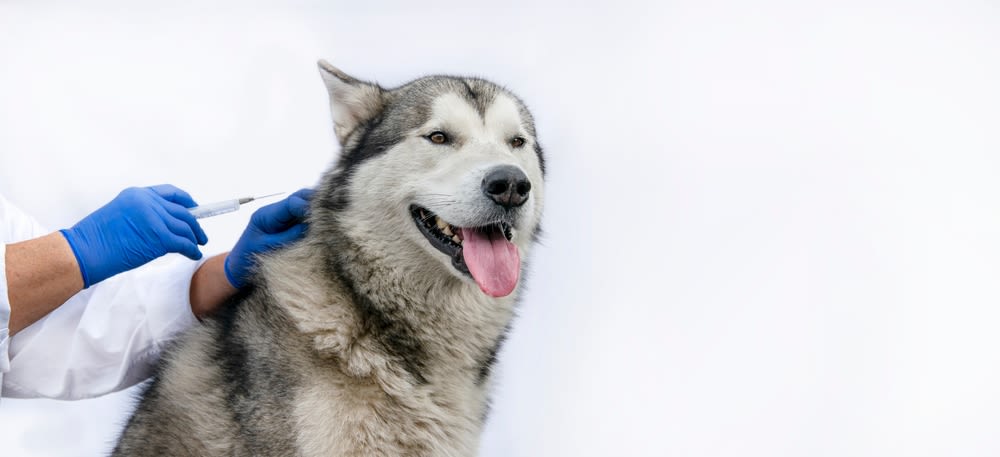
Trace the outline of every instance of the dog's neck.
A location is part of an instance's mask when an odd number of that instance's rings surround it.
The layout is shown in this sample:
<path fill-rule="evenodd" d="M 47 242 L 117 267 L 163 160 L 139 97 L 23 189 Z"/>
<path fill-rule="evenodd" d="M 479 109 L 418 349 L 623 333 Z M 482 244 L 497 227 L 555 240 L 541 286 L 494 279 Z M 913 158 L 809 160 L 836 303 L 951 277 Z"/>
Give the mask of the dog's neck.
<path fill-rule="evenodd" d="M 266 279 L 270 281 L 276 276 L 285 277 L 292 282 L 282 287 L 289 295 L 292 316 L 303 333 L 311 335 L 317 350 L 326 351 L 344 362 L 344 370 L 366 378 L 373 367 L 384 365 L 391 367 L 388 375 L 418 385 L 441 378 L 468 377 L 479 383 L 485 381 L 513 314 L 514 296 L 497 299 L 486 296 L 474 285 L 447 274 L 377 256 L 338 235 L 313 232 L 302 243 L 264 262 Z M 313 270 L 302 277 L 323 277 L 328 281 L 318 291 L 316 284 L 295 284 L 294 276 L 277 270 L 279 264 L 286 268 L 295 265 Z M 306 295 L 319 295 L 327 298 L 318 304 Z"/>

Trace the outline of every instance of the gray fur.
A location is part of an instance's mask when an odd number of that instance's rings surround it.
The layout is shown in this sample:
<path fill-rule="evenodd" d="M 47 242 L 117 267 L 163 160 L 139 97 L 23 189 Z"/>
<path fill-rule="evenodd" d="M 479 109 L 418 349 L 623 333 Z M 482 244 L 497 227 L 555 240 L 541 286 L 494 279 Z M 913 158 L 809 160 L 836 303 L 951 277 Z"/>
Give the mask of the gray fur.
<path fill-rule="evenodd" d="M 482 79 L 430 76 L 390 90 L 348 76 L 323 61 L 320 70 L 331 96 L 335 131 L 343 149 L 339 160 L 323 177 L 311 206 L 307 237 L 287 248 L 260 258 L 255 284 L 235 297 L 218 316 L 191 330 L 166 352 L 154 378 L 114 451 L 114 456 L 475 456 L 487 408 L 492 365 L 511 321 L 520 283 L 511 295 L 496 299 L 482 292 L 472 279 L 452 265 L 452 258 L 433 248 L 418 230 L 408 208 L 414 203 L 429 209 L 454 225 L 468 227 L 498 222 L 510 223 L 522 258 L 528 256 L 539 223 L 543 198 L 542 159 L 532 120 L 524 105 L 508 91 Z M 513 210 L 496 210 L 478 190 L 483 171 L 498 164 L 522 167 L 534 185 L 527 204 Z M 446 146 L 431 144 L 424 136 L 432 129 L 447 129 L 454 140 Z M 513 149 L 506 142 L 513 134 L 527 139 L 524 149 Z"/>

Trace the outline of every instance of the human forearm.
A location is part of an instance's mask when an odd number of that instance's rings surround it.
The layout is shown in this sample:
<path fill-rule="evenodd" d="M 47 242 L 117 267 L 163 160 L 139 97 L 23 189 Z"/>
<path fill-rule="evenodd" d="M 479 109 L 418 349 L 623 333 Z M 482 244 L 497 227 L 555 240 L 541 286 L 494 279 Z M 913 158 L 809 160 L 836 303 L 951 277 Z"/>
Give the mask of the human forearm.
<path fill-rule="evenodd" d="M 224 270 L 225 259 L 227 254 L 221 254 L 210 258 L 201 265 L 192 277 L 190 291 L 190 300 L 193 313 L 200 319 L 210 315 L 223 303 L 237 291 L 226 278 Z"/>
<path fill-rule="evenodd" d="M 77 261 L 69 244 L 61 233 L 55 232 L 43 237 L 7 245 L 5 269 L 7 279 L 8 297 L 11 307 L 9 327 L 11 336 L 40 319 L 59 306 L 83 288 L 83 281 Z"/>
<path fill-rule="evenodd" d="M 167 253 L 178 252 L 196 260 L 202 256 L 197 246 L 206 243 L 207 238 L 195 219 L 185 208 L 196 205 L 189 195 L 174 186 L 162 185 L 145 188 L 130 188 L 123 191 L 110 202 L 69 228 L 34 239 L 5 245 L 4 266 L 7 282 L 7 296 L 11 309 L 8 331 L 12 335 L 44 317 L 82 289 L 115 275 L 135 268 Z"/>

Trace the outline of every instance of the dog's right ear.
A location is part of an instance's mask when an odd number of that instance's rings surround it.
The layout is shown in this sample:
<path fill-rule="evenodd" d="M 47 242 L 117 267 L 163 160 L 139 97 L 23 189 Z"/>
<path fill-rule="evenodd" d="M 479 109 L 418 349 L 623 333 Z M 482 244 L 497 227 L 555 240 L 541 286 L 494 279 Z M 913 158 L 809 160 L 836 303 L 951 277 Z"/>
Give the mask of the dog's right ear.
<path fill-rule="evenodd" d="M 361 81 L 350 76 L 323 60 L 319 60 L 318 64 L 321 74 L 329 93 L 335 133 L 339 142 L 343 146 L 352 132 L 360 125 L 376 116 L 382 111 L 385 101 L 385 90 L 375 84 Z"/>

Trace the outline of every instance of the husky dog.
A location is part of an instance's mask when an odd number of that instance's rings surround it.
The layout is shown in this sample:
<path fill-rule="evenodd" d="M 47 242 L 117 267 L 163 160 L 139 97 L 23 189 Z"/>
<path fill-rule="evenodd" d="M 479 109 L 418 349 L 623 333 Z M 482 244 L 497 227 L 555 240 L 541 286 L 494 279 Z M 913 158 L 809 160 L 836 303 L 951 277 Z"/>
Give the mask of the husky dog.
<path fill-rule="evenodd" d="M 424 77 L 392 90 L 358 80 L 320 60 L 320 71 L 329 93 L 335 134 L 343 150 L 338 162 L 324 176 L 311 203 L 308 235 L 292 246 L 259 258 L 254 286 L 240 292 L 217 317 L 190 331 L 167 352 L 113 454 L 117 456 L 475 456 L 487 408 L 492 366 L 511 321 L 523 265 L 537 235 L 543 203 L 543 160 L 531 115 L 520 100 L 505 89 L 482 79 L 439 76 Z"/>

